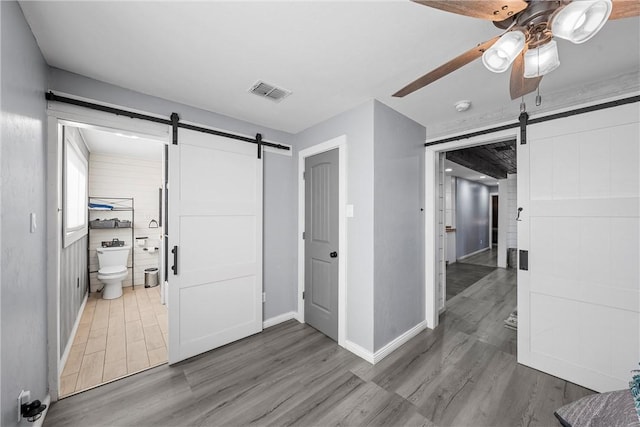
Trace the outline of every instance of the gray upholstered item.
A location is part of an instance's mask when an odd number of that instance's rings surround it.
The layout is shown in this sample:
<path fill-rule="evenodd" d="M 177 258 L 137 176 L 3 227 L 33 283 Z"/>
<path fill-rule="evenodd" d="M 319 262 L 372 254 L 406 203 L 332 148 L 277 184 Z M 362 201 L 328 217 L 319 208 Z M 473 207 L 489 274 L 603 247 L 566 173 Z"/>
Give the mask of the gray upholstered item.
<path fill-rule="evenodd" d="M 587 396 L 583 398 L 559 408 L 555 413 L 555 415 L 564 427 L 640 427 L 640 420 L 634 406 L 633 397 L 628 389 L 623 390 Z"/>

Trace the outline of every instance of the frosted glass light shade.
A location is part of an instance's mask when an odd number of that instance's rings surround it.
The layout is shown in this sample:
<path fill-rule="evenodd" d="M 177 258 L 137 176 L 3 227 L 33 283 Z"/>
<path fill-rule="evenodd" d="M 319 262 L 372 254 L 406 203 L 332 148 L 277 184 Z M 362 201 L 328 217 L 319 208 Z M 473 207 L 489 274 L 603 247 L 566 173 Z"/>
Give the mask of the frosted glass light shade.
<path fill-rule="evenodd" d="M 505 34 L 490 48 L 483 53 L 482 60 L 486 68 L 493 72 L 499 73 L 506 71 L 517 56 L 523 50 L 525 43 L 525 36 L 523 32 L 519 31 L 512 31 Z"/>
<path fill-rule="evenodd" d="M 556 69 L 560 64 L 557 47 L 557 43 L 553 40 L 535 49 L 531 49 L 526 52 L 524 56 L 524 78 L 532 78 L 542 76 Z"/>
<path fill-rule="evenodd" d="M 610 16 L 612 8 L 611 0 L 575 0 L 558 11 L 556 15 L 552 18 L 551 29 L 554 36 L 568 40 L 576 44 L 585 42 L 594 36 L 602 27 Z"/>

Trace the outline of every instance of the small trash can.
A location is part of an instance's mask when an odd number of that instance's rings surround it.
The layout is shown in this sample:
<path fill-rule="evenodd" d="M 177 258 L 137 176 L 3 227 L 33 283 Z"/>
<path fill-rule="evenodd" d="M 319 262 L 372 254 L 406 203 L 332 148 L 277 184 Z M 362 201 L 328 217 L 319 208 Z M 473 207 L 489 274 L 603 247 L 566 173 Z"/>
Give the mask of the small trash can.
<path fill-rule="evenodd" d="M 145 288 L 148 288 L 157 286 L 159 282 L 158 277 L 158 268 L 146 268 L 145 271 L 144 284 Z"/>
<path fill-rule="evenodd" d="M 508 248 L 507 259 L 507 267 L 510 268 L 517 268 L 518 264 L 517 253 L 517 248 Z"/>

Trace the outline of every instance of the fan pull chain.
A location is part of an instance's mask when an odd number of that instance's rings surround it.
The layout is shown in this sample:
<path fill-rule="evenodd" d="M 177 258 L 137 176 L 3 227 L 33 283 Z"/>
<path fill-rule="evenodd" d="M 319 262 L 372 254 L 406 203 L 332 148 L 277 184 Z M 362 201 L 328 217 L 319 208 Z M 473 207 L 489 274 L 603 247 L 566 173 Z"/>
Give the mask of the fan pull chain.
<path fill-rule="evenodd" d="M 537 90 L 537 94 L 535 100 L 535 104 L 536 106 L 540 106 L 542 102 L 542 99 L 540 93 L 540 84 L 538 81 Z M 539 57 L 540 53 L 539 50 L 539 46 L 537 49 L 537 74 L 539 77 L 540 73 L 540 61 Z"/>

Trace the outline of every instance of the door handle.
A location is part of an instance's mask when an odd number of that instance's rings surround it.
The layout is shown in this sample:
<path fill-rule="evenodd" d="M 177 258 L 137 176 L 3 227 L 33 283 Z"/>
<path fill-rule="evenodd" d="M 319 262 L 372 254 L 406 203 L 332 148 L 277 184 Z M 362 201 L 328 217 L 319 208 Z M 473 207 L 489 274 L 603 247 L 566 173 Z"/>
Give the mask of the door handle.
<path fill-rule="evenodd" d="M 523 210 L 523 208 L 521 207 L 519 207 L 517 213 L 516 221 L 523 221 L 520 218 L 521 213 Z"/>
<path fill-rule="evenodd" d="M 178 274 L 178 246 L 174 246 L 172 250 L 171 251 L 173 255 L 173 265 L 171 268 L 173 272 L 174 276 Z"/>
<path fill-rule="evenodd" d="M 331 252 L 330 255 L 331 258 L 336 258 L 338 256 L 337 252 L 333 251 L 335 252 Z"/>

